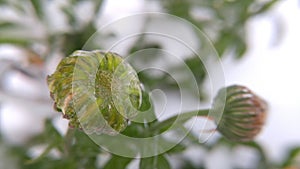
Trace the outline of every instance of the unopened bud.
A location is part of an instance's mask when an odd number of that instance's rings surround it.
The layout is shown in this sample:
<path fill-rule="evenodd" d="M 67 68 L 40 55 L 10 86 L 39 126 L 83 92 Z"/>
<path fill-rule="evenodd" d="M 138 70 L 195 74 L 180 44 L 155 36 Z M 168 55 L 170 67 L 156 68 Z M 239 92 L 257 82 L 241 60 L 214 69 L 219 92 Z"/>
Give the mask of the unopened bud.
<path fill-rule="evenodd" d="M 238 141 L 240 142 L 253 140 L 256 135 L 260 132 L 265 122 L 267 111 L 267 106 L 266 102 L 247 88 L 243 86 L 237 85 L 233 85 L 220 90 L 214 101 L 213 108 L 216 110 L 218 106 L 225 103 L 224 111 L 220 120 L 217 126 L 217 130 L 226 138 L 232 141 Z"/>

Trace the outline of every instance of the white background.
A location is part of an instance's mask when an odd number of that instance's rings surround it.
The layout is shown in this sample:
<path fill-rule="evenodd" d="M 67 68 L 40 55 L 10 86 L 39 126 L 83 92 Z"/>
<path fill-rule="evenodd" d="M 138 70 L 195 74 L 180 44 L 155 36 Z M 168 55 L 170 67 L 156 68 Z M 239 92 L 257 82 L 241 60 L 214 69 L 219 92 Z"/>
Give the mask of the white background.
<path fill-rule="evenodd" d="M 300 60 L 299 52 L 300 30 L 300 3 L 296 0 L 283 0 L 276 5 L 271 11 L 264 15 L 252 19 L 248 24 L 248 29 L 249 35 L 248 40 L 250 47 L 243 59 L 238 60 L 228 57 L 223 60 L 226 82 L 227 85 L 234 84 L 244 84 L 268 101 L 270 107 L 266 125 L 264 129 L 257 139 L 264 147 L 274 160 L 280 160 L 283 154 L 285 149 L 294 145 L 300 145 Z M 108 2 L 104 14 L 104 19 L 114 19 L 140 12 L 145 12 L 145 7 L 141 2 L 143 1 L 134 0 L 130 1 L 131 3 L 113 0 Z M 122 10 L 116 14 L 114 9 Z M 154 5 L 151 10 L 157 10 Z M 274 23 L 278 24 L 277 27 Z"/>
<path fill-rule="evenodd" d="M 225 75 L 227 85 L 234 84 L 244 84 L 268 101 L 270 108 L 266 125 L 264 129 L 257 139 L 262 144 L 269 154 L 272 159 L 279 160 L 287 148 L 293 145 L 300 145 L 300 103 L 300 59 L 299 54 L 300 24 L 299 20 L 300 16 L 300 6 L 298 1 L 294 0 L 282 0 L 282 2 L 278 3 L 268 14 L 254 18 L 248 23 L 248 27 L 250 48 L 243 59 L 239 60 L 235 60 L 231 57 L 227 57 L 223 60 L 223 64 Z M 20 122 L 26 118 L 26 113 L 17 113 L 18 107 L 7 107 L 1 111 L 1 129 L 10 139 L 19 138 L 26 134 L 25 129 L 29 127 L 32 133 L 40 130 L 31 125 L 42 126 L 42 121 L 30 119 L 25 125 Z M 107 22 L 128 15 L 145 12 L 145 9 L 152 11 L 160 10 L 154 5 L 146 8 L 142 1 L 137 0 L 125 1 L 109 0 L 106 5 L 102 14 L 102 20 Z M 274 22 L 280 25 L 279 30 L 274 29 Z M 16 117 L 20 117 L 20 121 L 16 121 Z M 36 111 L 34 115 L 39 114 Z M 62 123 L 66 124 L 67 120 Z"/>

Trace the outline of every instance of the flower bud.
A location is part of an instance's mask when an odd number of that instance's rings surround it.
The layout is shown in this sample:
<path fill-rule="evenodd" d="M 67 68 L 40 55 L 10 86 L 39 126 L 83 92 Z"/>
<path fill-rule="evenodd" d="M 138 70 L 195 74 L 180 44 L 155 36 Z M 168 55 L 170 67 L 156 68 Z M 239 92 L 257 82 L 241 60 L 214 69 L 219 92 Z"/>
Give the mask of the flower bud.
<path fill-rule="evenodd" d="M 142 91 L 141 84 L 135 71 L 129 64 L 124 61 L 122 57 L 114 53 L 98 51 L 75 51 L 75 52 L 61 61 L 57 67 L 55 72 L 47 78 L 48 85 L 50 90 L 50 94 L 55 103 L 54 102 L 55 109 L 63 113 L 63 117 L 69 119 L 69 126 L 77 128 L 81 128 L 86 132 L 91 134 L 95 133 L 99 134 L 103 133 L 113 135 L 125 129 L 129 120 L 136 116 L 142 104 Z"/>
<path fill-rule="evenodd" d="M 260 132 L 265 122 L 267 111 L 267 105 L 265 101 L 259 97 L 246 87 L 238 85 L 234 85 L 226 88 L 221 89 L 215 98 L 213 106 L 213 109 L 217 110 L 220 105 L 225 103 L 224 111 L 220 120 L 217 126 L 217 130 L 226 138 L 232 141 L 236 141 L 240 142 L 249 141 L 253 140 L 256 135 Z"/>

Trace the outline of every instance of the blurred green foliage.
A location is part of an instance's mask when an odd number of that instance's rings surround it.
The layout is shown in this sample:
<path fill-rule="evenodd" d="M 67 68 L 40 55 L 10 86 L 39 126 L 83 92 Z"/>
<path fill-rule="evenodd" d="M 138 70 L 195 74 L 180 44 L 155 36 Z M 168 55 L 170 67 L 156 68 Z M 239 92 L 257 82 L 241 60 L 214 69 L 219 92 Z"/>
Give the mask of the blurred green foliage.
<path fill-rule="evenodd" d="M 181 17 L 188 20 L 206 33 L 207 33 L 210 38 L 212 38 L 214 45 L 218 52 L 221 57 L 224 56 L 225 52 L 233 52 L 234 56 L 238 58 L 242 57 L 247 49 L 247 39 L 246 24 L 248 20 L 257 15 L 265 12 L 279 0 L 262 1 L 256 0 L 206 0 L 199 1 L 195 0 L 188 0 L 184 1 L 180 0 L 163 0 L 160 1 L 168 13 Z"/>
<path fill-rule="evenodd" d="M 103 7 L 104 1 L 100 0 L 68 0 L 57 3 L 56 1 L 28 0 L 23 1 L 11 0 L 0 0 L 0 9 L 3 13 L 0 17 L 0 45 L 7 44 L 13 45 L 19 47 L 35 54 L 44 62 L 47 62 L 53 55 L 57 51 L 62 52 L 64 56 L 68 56 L 72 52 L 76 50 L 81 49 L 90 36 L 97 30 L 95 21 L 97 17 L 101 16 L 101 11 Z M 194 0 L 162 0 L 154 2 L 160 5 L 165 12 L 178 16 L 187 20 L 205 32 L 212 40 L 221 58 L 230 52 L 236 58 L 240 58 L 244 55 L 248 48 L 246 27 L 249 20 L 254 17 L 266 13 L 278 0 L 204 0 L 200 1 Z M 29 140 L 27 144 L 20 146 L 15 146 L 5 142 L 0 135 L 0 144 L 6 146 L 6 155 L 12 157 L 16 160 L 19 167 L 24 169 L 35 168 L 51 169 L 60 168 L 70 169 L 95 168 L 125 168 L 133 159 L 111 155 L 109 159 L 103 165 L 99 165 L 99 155 L 108 153 L 103 151 L 81 131 L 70 129 L 66 135 L 61 135 L 53 125 L 52 119 L 45 120 L 45 131 Z M 249 147 L 257 151 L 260 160 L 255 164 L 253 168 L 272 168 L 287 167 L 299 165 L 296 160 L 299 156 L 299 147 L 292 148 L 282 162 L 270 162 L 263 148 L 258 143 L 254 142 L 243 144 L 233 143 L 223 139 L 209 145 L 205 144 L 200 144 L 197 138 L 193 134 L 189 134 L 182 142 L 164 154 L 152 157 L 141 159 L 139 164 L 140 168 L 171 168 L 168 158 L 169 155 L 182 153 L 190 146 L 199 146 L 209 152 L 218 147 L 219 144 L 224 145 L 230 148 L 241 146 Z M 204 66 L 198 66 L 203 63 L 195 57 L 191 57 L 185 61 L 195 75 L 197 82 L 201 85 L 206 78 L 206 74 Z M 147 48 L 163 48 L 159 42 L 150 44 L 146 40 L 140 39 L 139 43 L 136 43 L 128 49 L 129 53 Z M 52 25 L 52 20 L 57 18 L 51 18 L 51 11 L 49 7 L 54 5 L 59 14 L 57 17 L 65 18 L 64 23 L 60 23 L 65 27 L 60 29 L 56 28 Z M 84 3 L 91 3 L 92 10 L 83 22 L 75 9 Z M 140 78 L 149 85 L 166 84 L 170 81 L 164 81 L 165 77 L 155 79 L 144 74 L 140 74 Z M 137 133 L 139 127 L 144 127 L 139 124 L 132 124 L 124 133 L 128 132 L 127 135 L 140 136 L 142 137 L 144 133 Z M 182 158 L 180 168 L 204 168 L 204 166 L 196 166 L 188 159 Z M 29 153 L 32 148 L 41 145 L 46 147 L 41 155 L 34 157 Z M 7 17 L 4 13 L 13 13 L 13 17 Z M 47 50 L 39 50 L 40 45 Z M 58 155 L 52 155 L 52 151 L 56 151 Z"/>

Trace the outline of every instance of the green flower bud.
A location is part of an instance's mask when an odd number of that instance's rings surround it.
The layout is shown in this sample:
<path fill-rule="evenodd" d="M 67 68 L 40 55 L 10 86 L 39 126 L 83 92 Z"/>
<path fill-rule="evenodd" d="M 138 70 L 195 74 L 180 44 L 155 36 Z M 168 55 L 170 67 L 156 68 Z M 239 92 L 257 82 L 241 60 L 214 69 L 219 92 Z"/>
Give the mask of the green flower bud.
<path fill-rule="evenodd" d="M 129 120 L 136 116 L 142 104 L 142 89 L 141 84 L 135 71 L 130 65 L 123 60 L 123 58 L 115 53 L 107 52 L 97 51 L 76 51 L 68 57 L 61 60 L 54 73 L 47 78 L 48 85 L 50 90 L 50 94 L 55 103 L 54 104 L 55 109 L 63 113 L 63 117 L 69 119 L 69 126 L 77 128 L 81 128 L 88 133 L 95 133 L 99 134 L 103 133 L 113 135 L 125 129 Z"/>
<path fill-rule="evenodd" d="M 217 126 L 217 130 L 226 138 L 232 141 L 236 141 L 240 142 L 249 141 L 253 140 L 256 135 L 260 132 L 265 122 L 267 111 L 267 105 L 265 101 L 259 97 L 246 87 L 237 85 L 233 85 L 226 88 L 221 89 L 215 98 L 213 106 L 213 110 L 218 110 L 219 106 L 225 103 L 225 105 L 222 117 L 219 122 Z M 226 97 L 223 96 L 226 95 Z"/>

